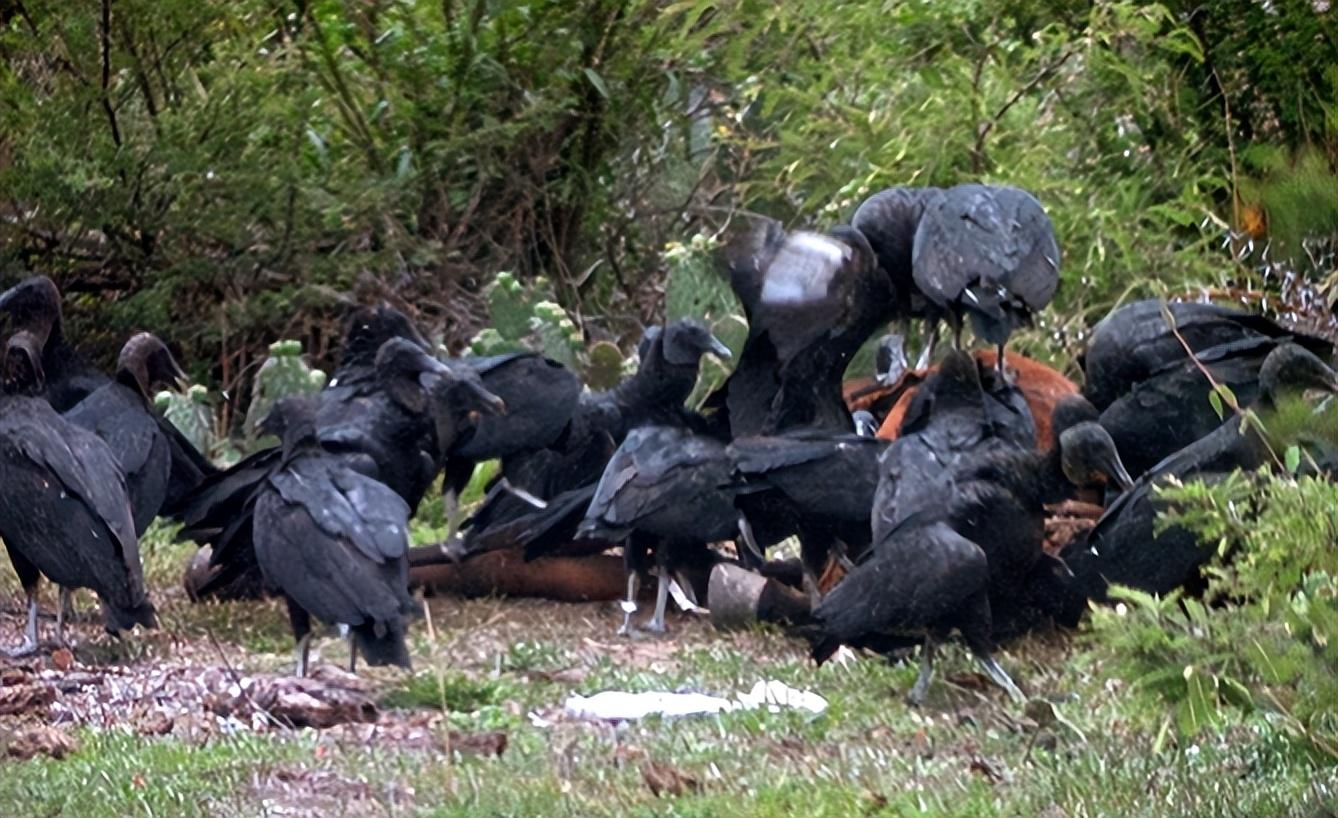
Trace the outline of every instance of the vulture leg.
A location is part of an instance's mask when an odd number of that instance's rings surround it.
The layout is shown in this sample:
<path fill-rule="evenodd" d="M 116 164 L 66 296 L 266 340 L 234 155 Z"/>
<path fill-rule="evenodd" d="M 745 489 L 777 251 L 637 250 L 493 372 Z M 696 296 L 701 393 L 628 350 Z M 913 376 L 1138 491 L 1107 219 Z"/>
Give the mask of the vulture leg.
<path fill-rule="evenodd" d="M 309 631 L 297 641 L 295 651 L 296 658 L 295 669 L 295 675 L 299 678 L 304 678 L 308 675 L 309 657 L 309 650 L 312 637 L 312 633 Z"/>
<path fill-rule="evenodd" d="M 356 673 L 357 657 L 357 643 L 355 633 L 350 629 L 348 636 L 349 650 L 349 673 Z"/>
<path fill-rule="evenodd" d="M 933 637 L 926 637 L 921 653 L 920 671 L 916 681 L 906 697 L 908 704 L 918 707 L 923 704 L 934 675 L 933 663 L 936 647 Z"/>
<path fill-rule="evenodd" d="M 444 542 L 451 542 L 459 528 L 460 518 L 460 505 L 458 495 L 454 489 L 449 486 L 443 486 L 442 504 L 447 527 Z"/>
<path fill-rule="evenodd" d="M 669 570 L 661 566 L 656 571 L 656 610 L 650 618 L 650 622 L 646 624 L 646 630 L 655 633 L 665 633 L 665 610 L 669 608 Z"/>
<path fill-rule="evenodd" d="M 1007 386 L 1012 385 L 1012 381 L 1008 377 L 1005 365 L 1005 344 L 1001 343 L 997 347 L 997 370 L 1001 383 Z"/>
<path fill-rule="evenodd" d="M 27 591 L 27 618 L 24 633 L 24 640 L 19 646 L 13 649 L 2 650 L 3 654 L 11 658 L 19 658 L 33 654 L 38 650 L 38 614 L 39 610 L 36 589 L 32 588 Z"/>
<path fill-rule="evenodd" d="M 74 619 L 74 613 L 72 597 L 72 591 L 68 588 L 61 586 L 59 593 L 59 602 L 56 615 L 55 638 L 56 645 L 63 647 L 67 645 L 64 634 L 65 621 Z"/>
<path fill-rule="evenodd" d="M 1001 688 L 1016 702 L 1020 704 L 1025 704 L 1027 699 L 1008 674 L 989 653 L 978 653 L 977 658 L 986 675 L 997 685 Z"/>
<path fill-rule="evenodd" d="M 497 486 L 538 510 L 547 509 L 548 503 L 529 492 L 510 483 L 506 477 L 501 477 L 498 482 Z"/>
<path fill-rule="evenodd" d="M 625 616 L 623 622 L 617 633 L 622 637 L 630 634 L 632 630 L 631 618 L 637 609 L 636 600 L 639 589 L 639 574 L 634 570 L 627 570 L 627 598 L 620 604 Z"/>
<path fill-rule="evenodd" d="M 752 527 L 744 514 L 739 515 L 739 525 L 740 539 L 745 548 L 739 550 L 740 561 L 746 569 L 758 571 L 765 560 L 764 555 L 756 540 Z"/>
<path fill-rule="evenodd" d="M 928 368 L 932 360 L 933 353 L 938 341 L 939 333 L 939 323 L 933 320 L 925 345 L 921 351 L 916 363 L 916 370 L 923 370 Z"/>
<path fill-rule="evenodd" d="M 285 598 L 287 605 L 291 627 L 297 640 L 296 647 L 296 675 L 301 678 L 306 678 L 308 670 L 310 641 L 312 637 L 310 614 L 290 598 Z"/>

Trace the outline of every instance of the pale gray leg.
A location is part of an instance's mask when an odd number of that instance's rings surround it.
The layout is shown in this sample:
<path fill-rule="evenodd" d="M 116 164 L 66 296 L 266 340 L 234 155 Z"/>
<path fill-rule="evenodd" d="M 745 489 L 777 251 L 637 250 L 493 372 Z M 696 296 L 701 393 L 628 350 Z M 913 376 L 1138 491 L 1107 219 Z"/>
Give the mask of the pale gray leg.
<path fill-rule="evenodd" d="M 24 632 L 24 641 L 14 649 L 8 649 L 3 652 L 10 658 L 18 658 L 31 655 L 37 651 L 38 647 L 38 605 L 37 596 L 35 590 L 27 596 L 27 619 Z"/>
<path fill-rule="evenodd" d="M 59 593 L 59 603 L 57 611 L 55 633 L 55 643 L 63 648 L 67 645 L 64 634 L 64 625 L 67 618 L 74 619 L 74 613 L 71 590 L 65 587 L 61 587 Z"/>
<path fill-rule="evenodd" d="M 1007 373 L 1005 365 L 1005 345 L 1000 343 L 997 347 L 997 360 L 996 364 L 997 372 L 1002 384 L 1006 386 L 1013 384 Z"/>
<path fill-rule="evenodd" d="M 627 581 L 627 597 L 621 605 L 624 615 L 624 620 L 617 633 L 622 636 L 629 635 L 632 631 L 631 619 L 637 610 L 636 599 L 640 583 L 638 574 L 634 571 L 629 571 Z"/>
<path fill-rule="evenodd" d="M 932 356 L 938 340 L 939 334 L 939 329 L 938 322 L 935 321 L 925 345 L 916 363 L 916 370 L 922 370 L 928 367 L 932 360 Z"/>
<path fill-rule="evenodd" d="M 667 630 L 665 620 L 669 590 L 669 583 L 670 579 L 666 571 L 662 569 L 657 572 L 657 587 L 655 608 L 651 620 L 645 625 L 645 629 L 655 633 L 663 633 Z"/>
<path fill-rule="evenodd" d="M 926 697 L 934 675 L 933 662 L 936 650 L 936 646 L 932 638 L 926 638 L 921 653 L 920 671 L 915 683 L 907 695 L 907 702 L 914 706 L 920 706 Z"/>
<path fill-rule="evenodd" d="M 1016 702 L 1020 704 L 1025 704 L 1027 699 L 1004 669 L 995 661 L 990 654 L 978 654 L 978 659 L 986 675 L 997 685 L 1001 688 Z"/>
<path fill-rule="evenodd" d="M 444 486 L 442 499 L 447 528 L 445 542 L 449 543 L 453 540 L 459 527 L 460 505 L 458 496 L 454 490 Z"/>
<path fill-rule="evenodd" d="M 296 675 L 300 678 L 305 678 L 308 672 L 309 656 L 309 649 L 312 638 L 312 633 L 308 631 L 298 642 L 296 646 Z"/>

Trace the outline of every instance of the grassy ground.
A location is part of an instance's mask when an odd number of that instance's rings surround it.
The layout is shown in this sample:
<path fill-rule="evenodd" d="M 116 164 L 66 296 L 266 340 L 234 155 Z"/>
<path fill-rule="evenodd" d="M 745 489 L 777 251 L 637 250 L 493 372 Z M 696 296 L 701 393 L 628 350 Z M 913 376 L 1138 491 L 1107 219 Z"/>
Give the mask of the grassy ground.
<path fill-rule="evenodd" d="M 385 720 L 444 710 L 434 731 L 504 731 L 509 745 L 499 758 L 429 749 L 388 734 L 365 741 L 335 740 L 311 730 L 215 735 L 206 740 L 143 737 L 122 728 L 72 730 L 82 747 L 64 760 L 0 761 L 0 816 L 432 816 L 852 816 L 1332 816 L 1338 773 L 1308 756 L 1261 715 L 1233 723 L 1190 746 L 1161 731 L 1158 715 L 1133 711 L 1122 683 L 1105 672 L 1097 656 L 1057 637 L 1032 638 L 1000 656 L 1029 694 L 1054 705 L 1019 708 L 979 682 L 962 653 L 942 657 L 943 676 L 926 707 L 912 711 L 901 702 L 916 670 L 866 657 L 814 669 L 801 645 L 772 630 L 722 634 L 698 619 L 673 618 L 669 637 L 627 640 L 613 635 L 620 614 L 611 606 L 520 601 L 436 599 L 430 605 L 435 634 L 422 625 L 413 632 L 416 673 L 369 672 Z M 191 606 L 175 586 L 184 551 L 150 542 L 147 569 L 163 614 L 164 630 L 117 646 L 84 625 L 80 662 L 229 664 L 243 671 L 281 670 L 290 660 L 286 621 L 277 604 Z M 826 714 L 738 712 L 716 717 L 611 726 L 559 718 L 566 696 L 603 690 L 689 689 L 730 695 L 765 677 L 821 693 L 831 704 Z M 14 640 L 20 623 L 12 574 L 0 571 L 0 640 Z M 323 660 L 343 662 L 343 646 L 331 639 L 321 644 Z M 554 723 L 535 727 L 531 713 Z"/>

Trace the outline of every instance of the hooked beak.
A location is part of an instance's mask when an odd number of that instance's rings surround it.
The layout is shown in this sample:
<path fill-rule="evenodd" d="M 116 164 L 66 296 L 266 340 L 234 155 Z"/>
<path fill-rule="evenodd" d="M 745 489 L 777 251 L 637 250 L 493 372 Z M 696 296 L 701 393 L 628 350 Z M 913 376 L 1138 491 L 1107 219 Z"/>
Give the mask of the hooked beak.
<path fill-rule="evenodd" d="M 1111 448 L 1103 453 L 1098 463 L 1101 468 L 1115 483 L 1122 492 L 1130 489 L 1134 482 L 1115 449 Z"/>
<path fill-rule="evenodd" d="M 501 398 L 485 388 L 481 384 L 471 380 L 465 382 L 466 387 L 471 390 L 473 396 L 478 402 L 481 408 L 480 413 L 495 416 L 505 415 L 507 410 L 505 402 Z"/>
<path fill-rule="evenodd" d="M 719 339 L 713 335 L 710 338 L 709 350 L 720 359 L 726 361 L 732 359 L 732 351 Z"/>

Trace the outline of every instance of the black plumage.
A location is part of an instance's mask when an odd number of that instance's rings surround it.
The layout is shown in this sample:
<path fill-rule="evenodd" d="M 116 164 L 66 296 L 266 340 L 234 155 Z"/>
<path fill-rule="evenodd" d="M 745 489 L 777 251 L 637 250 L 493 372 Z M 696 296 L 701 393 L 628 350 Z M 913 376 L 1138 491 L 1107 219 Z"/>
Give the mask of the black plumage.
<path fill-rule="evenodd" d="M 839 433 L 850 429 L 850 417 L 842 396 L 841 380 L 854 353 L 893 313 L 893 289 L 862 232 L 843 225 L 825 235 L 807 232 L 788 233 L 769 221 L 758 231 L 731 246 L 728 255 L 732 288 L 742 303 L 750 329 L 736 369 L 707 402 L 724 437 L 767 435 L 794 428 L 824 429 Z"/>
<path fill-rule="evenodd" d="M 482 388 L 475 373 L 433 359 L 419 338 L 396 335 L 382 341 L 377 354 L 369 363 L 360 351 L 354 361 L 342 362 L 334 385 L 317 396 L 316 425 L 323 449 L 342 458 L 345 465 L 384 483 L 414 510 L 434 478 L 459 429 L 467 425 L 471 414 L 500 412 L 502 402 Z M 184 524 L 180 536 L 211 546 L 210 564 L 216 569 L 195 591 L 197 596 L 261 594 L 263 587 L 252 541 L 251 515 L 258 487 L 282 460 L 280 448 L 257 451 L 225 471 L 208 478 L 176 514 Z M 372 339 L 365 333 L 405 332 L 399 320 L 351 321 L 350 349 L 364 350 Z"/>
<path fill-rule="evenodd" d="M 1276 339 L 1255 335 L 1205 349 L 1196 354 L 1197 361 L 1183 357 L 1145 378 L 1103 411 L 1100 419 L 1126 457 L 1126 463 L 1133 473 L 1140 474 L 1163 459 L 1215 430 L 1223 419 L 1210 399 L 1214 389 L 1213 382 L 1229 388 L 1241 409 L 1253 406 L 1260 394 L 1259 373 L 1265 359 L 1281 343 Z M 1224 411 L 1231 411 L 1222 399 L 1218 404 Z"/>
<path fill-rule="evenodd" d="M 100 438 L 62 418 L 42 397 L 41 342 L 25 330 L 9 339 L 4 364 L 4 394 L 0 398 L 0 532 L 30 602 L 25 642 L 19 653 L 36 648 L 37 583 L 42 575 L 63 589 L 88 588 L 98 594 L 108 632 L 119 633 L 137 626 L 156 627 L 155 609 L 146 596 L 132 513 L 124 479 L 113 453 Z M 63 623 L 58 614 L 57 635 L 61 640 Z"/>
<path fill-rule="evenodd" d="M 0 295 L 0 312 L 8 315 L 14 329 L 31 331 L 36 337 L 45 339 L 42 348 L 42 364 L 46 379 L 43 395 L 59 413 L 67 411 L 110 379 L 71 346 L 65 337 L 60 293 L 53 281 L 45 276 L 32 276 L 23 280 Z"/>
<path fill-rule="evenodd" d="M 851 219 L 851 226 L 862 233 L 868 241 L 888 281 L 893 297 L 893 319 L 927 318 L 931 313 L 929 306 L 914 280 L 912 258 L 916 231 L 927 206 L 941 198 L 943 191 L 938 188 L 891 187 L 875 193 L 860 204 Z"/>
<path fill-rule="evenodd" d="M 963 320 L 969 316 L 975 336 L 999 348 L 998 369 L 1004 372 L 1004 347 L 1013 330 L 1030 323 L 1031 315 L 1049 304 L 1058 286 L 1060 255 L 1052 225 L 1041 204 L 1029 193 L 1015 187 L 967 184 L 948 189 L 927 204 L 915 233 L 912 255 L 913 281 L 932 306 L 945 315 L 952 324 L 958 348 Z"/>
<path fill-rule="evenodd" d="M 1251 338 L 1270 338 L 1280 343 L 1292 340 L 1327 361 L 1332 355 L 1332 344 L 1324 340 L 1292 332 L 1263 316 L 1202 302 L 1175 302 L 1163 304 L 1160 300 L 1150 299 L 1126 304 L 1108 314 L 1094 327 L 1082 360 L 1085 377 L 1084 394 L 1099 410 L 1103 410 L 1155 373 L 1187 360 L 1186 345 L 1195 352 Z M 1167 325 L 1163 309 L 1170 311 L 1176 331 Z"/>
<path fill-rule="evenodd" d="M 1016 387 L 1000 382 L 995 370 L 982 371 L 975 359 L 965 352 L 955 351 L 946 356 L 938 370 L 920 386 L 907 411 L 899 436 L 884 452 L 879 461 L 879 482 L 875 493 L 872 516 L 872 539 L 877 543 L 904 518 L 921 509 L 941 504 L 950 489 L 946 478 L 963 453 L 981 453 L 993 448 L 1030 449 L 1035 446 L 1035 426 L 1029 407 Z"/>
<path fill-rule="evenodd" d="M 1131 489 L 1117 498 L 1106 510 L 1085 544 L 1076 545 L 1063 554 L 1084 594 L 1070 609 L 1079 608 L 1086 597 L 1103 600 L 1108 583 L 1118 583 L 1161 595 L 1181 587 L 1192 593 L 1203 590 L 1200 568 L 1212 556 L 1214 545 L 1200 542 L 1190 530 L 1174 524 L 1160 530 L 1154 525 L 1158 512 L 1167 506 L 1156 494 L 1155 487 L 1171 479 L 1215 481 L 1236 469 L 1251 470 L 1272 462 L 1272 444 L 1262 437 L 1256 425 L 1231 415 L 1211 433 L 1165 459 L 1142 476 Z M 1315 356 L 1298 345 L 1284 344 L 1271 351 L 1260 372 L 1262 411 L 1284 396 L 1313 388 L 1338 393 L 1338 375 Z"/>
<path fill-rule="evenodd" d="M 632 429 L 653 425 L 701 428 L 700 420 L 683 405 L 696 385 L 701 356 L 710 353 L 728 359 L 731 351 L 697 320 L 682 319 L 648 331 L 641 345 L 642 356 L 636 373 L 609 391 L 583 394 L 568 407 L 551 407 L 558 415 L 571 411 L 566 425 L 550 445 L 513 452 L 503 457 L 501 476 L 507 483 L 498 482 L 468 524 L 464 548 L 472 553 L 504 545 L 499 532 L 544 531 L 542 540 L 513 541 L 507 545 L 525 547 L 531 557 L 569 539 L 580 519 L 566 502 L 551 509 L 536 509 L 533 503 L 517 495 L 517 489 L 543 502 L 596 484 L 615 450 Z M 571 388 L 550 374 L 545 380 L 564 396 Z M 473 457 L 498 456 L 478 447 L 470 447 Z"/>
<path fill-rule="evenodd" d="M 384 484 L 361 473 L 323 450 L 316 432 L 314 407 L 305 399 L 288 398 L 280 401 L 263 424 L 265 431 L 282 436 L 282 463 L 266 477 L 255 501 L 253 526 L 256 557 L 267 583 L 285 597 L 298 647 L 297 675 L 306 675 L 311 617 L 349 629 L 351 671 L 360 651 L 369 664 L 411 666 L 405 639 L 408 619 L 420 609 L 408 592 L 408 504 Z"/>
<path fill-rule="evenodd" d="M 159 339 L 148 333 L 139 333 L 124 345 L 118 360 L 116 378 L 100 387 L 64 415 L 69 421 L 98 435 L 111 449 L 124 473 L 131 502 L 136 533 L 142 535 L 164 504 L 172 487 L 174 461 L 189 472 L 176 475 L 176 479 L 199 481 L 204 476 L 197 471 L 191 472 L 194 462 L 190 455 L 195 449 L 180 436 L 173 436 L 166 427 L 171 425 L 155 412 L 151 403 L 152 391 L 156 386 L 183 383 L 186 377 L 167 348 Z"/>
<path fill-rule="evenodd" d="M 776 436 L 740 438 L 727 447 L 737 484 L 750 488 L 735 499 L 744 521 L 742 556 L 756 550 L 759 559 L 762 542 L 781 538 L 773 534 L 759 542 L 753 530 L 758 527 L 774 529 L 781 527 L 780 535 L 797 534 L 800 540 L 804 584 L 812 601 L 818 598 L 817 581 L 832 554 L 858 556 L 871 543 L 870 514 L 879 476 L 878 461 L 888 441 L 851 434 L 798 431 Z"/>
<path fill-rule="evenodd" d="M 717 440 L 675 427 L 648 426 L 633 430 L 614 453 L 602 475 L 578 532 L 583 537 L 622 544 L 628 575 L 628 598 L 622 632 L 629 631 L 640 574 L 648 570 L 652 552 L 658 576 L 656 609 L 647 629 L 663 632 L 669 584 L 681 567 L 692 561 L 709 559 L 707 544 L 735 536 L 739 517 L 727 488 L 733 471 L 725 445 Z"/>

